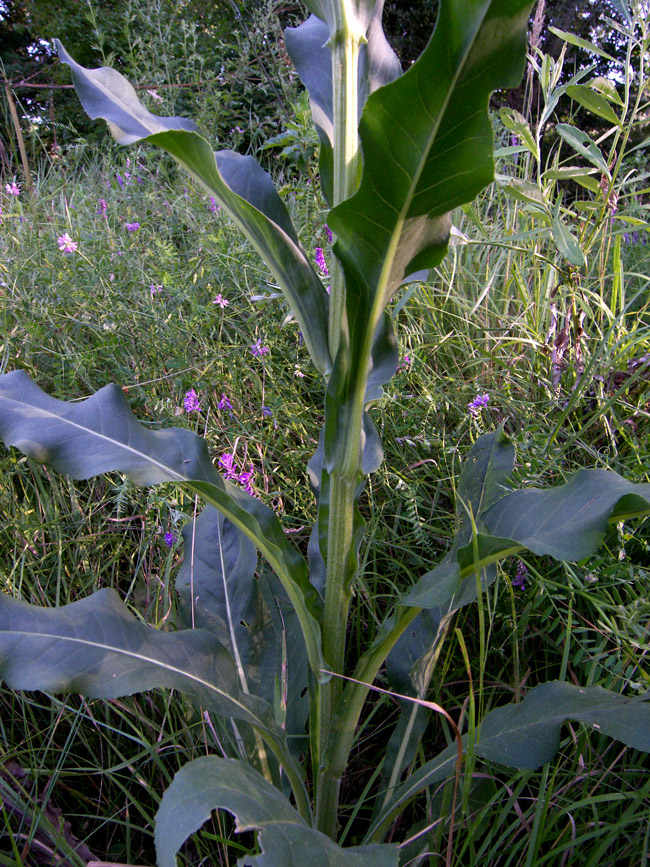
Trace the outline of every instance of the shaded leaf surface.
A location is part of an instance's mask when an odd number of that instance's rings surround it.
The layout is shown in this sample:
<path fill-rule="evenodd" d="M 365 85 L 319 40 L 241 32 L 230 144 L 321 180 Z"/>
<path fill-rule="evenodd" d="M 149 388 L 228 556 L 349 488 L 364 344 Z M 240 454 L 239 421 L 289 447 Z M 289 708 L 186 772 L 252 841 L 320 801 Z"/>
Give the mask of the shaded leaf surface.
<path fill-rule="evenodd" d="M 140 622 L 126 608 L 112 589 L 101 589 L 89 597 L 58 608 L 41 608 L 0 593 L 0 673 L 9 686 L 17 689 L 53 692 L 74 692 L 97 698 L 114 698 L 157 687 L 177 688 L 213 712 L 269 728 L 273 727 L 271 708 L 266 702 L 241 692 L 232 658 L 208 631 L 188 630 L 175 633 L 162 632 Z"/>
<path fill-rule="evenodd" d="M 306 343 L 316 367 L 324 374 L 329 370 L 330 362 L 327 344 L 327 295 L 305 252 L 301 246 L 284 204 L 276 192 L 272 179 L 253 158 L 226 151 L 215 154 L 206 139 L 199 134 L 194 123 L 181 118 L 153 116 L 140 102 L 134 89 L 120 73 L 106 67 L 90 70 L 78 65 L 56 39 L 59 56 L 72 70 L 75 87 L 84 108 L 90 117 L 105 119 L 119 144 L 130 144 L 144 139 L 163 148 L 173 157 L 221 203 L 238 226 L 247 236 L 274 275 L 299 323 Z"/>
<path fill-rule="evenodd" d="M 15 446 L 33 459 L 80 480 L 114 470 L 125 473 L 137 485 L 148 485 L 171 481 L 183 484 L 200 495 L 230 519 L 263 553 L 282 582 L 299 616 L 311 664 L 315 668 L 322 665 L 320 646 L 320 630 L 316 619 L 321 601 L 308 579 L 306 561 L 287 541 L 275 513 L 258 500 L 221 478 L 212 465 L 205 442 L 193 432 L 182 429 L 149 430 L 135 419 L 121 390 L 115 385 L 106 386 L 87 399 L 79 402 L 64 402 L 48 396 L 20 370 L 0 376 L 0 436 L 7 446 Z"/>
<path fill-rule="evenodd" d="M 155 833 L 158 867 L 176 867 L 175 854 L 190 834 L 197 830 L 210 816 L 212 809 L 225 809 L 236 817 L 236 831 L 257 830 L 262 854 L 242 857 L 238 862 L 243 867 L 303 867 L 306 863 L 313 867 L 398 867 L 397 846 L 371 845 L 343 849 L 323 834 L 310 828 L 301 818 L 281 792 L 270 784 L 253 769 L 239 760 L 205 757 L 185 765 L 176 775 L 163 797 L 156 818 Z"/>

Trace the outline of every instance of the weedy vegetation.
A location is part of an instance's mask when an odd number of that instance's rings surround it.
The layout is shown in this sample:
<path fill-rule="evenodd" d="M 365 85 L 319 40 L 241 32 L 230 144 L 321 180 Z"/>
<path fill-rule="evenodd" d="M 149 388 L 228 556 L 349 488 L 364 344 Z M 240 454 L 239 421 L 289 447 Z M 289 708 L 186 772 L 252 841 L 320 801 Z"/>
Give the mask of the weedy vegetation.
<path fill-rule="evenodd" d="M 308 0 L 309 19 L 285 32 L 286 49 L 308 94 L 317 140 L 307 120 L 305 95 L 289 94 L 296 116 L 263 150 L 283 166 L 273 177 L 250 155 L 212 148 L 205 123 L 154 114 L 116 69 L 84 69 L 57 43 L 87 114 L 105 120 L 118 144 L 135 146 L 128 158 L 111 153 L 86 165 L 43 167 L 32 203 L 13 180 L 3 198 L 6 257 L 0 416 L 4 474 L 0 616 L 2 795 L 9 866 L 47 849 L 70 864 L 87 864 L 92 853 L 129 863 L 274 865 L 553 864 L 647 863 L 650 724 L 648 681 L 648 400 L 649 362 L 647 172 L 635 162 L 646 112 L 650 20 L 645 5 L 616 3 L 627 54 L 616 81 L 564 69 L 566 48 L 554 59 L 525 44 L 531 0 L 442 0 L 431 40 L 419 59 L 404 73 L 382 30 L 382 0 Z M 523 74 L 539 109 L 487 111 L 492 92 L 518 86 Z M 607 128 L 598 135 L 554 114 L 564 104 L 582 107 Z M 164 150 L 193 180 L 155 156 L 150 144 Z"/>

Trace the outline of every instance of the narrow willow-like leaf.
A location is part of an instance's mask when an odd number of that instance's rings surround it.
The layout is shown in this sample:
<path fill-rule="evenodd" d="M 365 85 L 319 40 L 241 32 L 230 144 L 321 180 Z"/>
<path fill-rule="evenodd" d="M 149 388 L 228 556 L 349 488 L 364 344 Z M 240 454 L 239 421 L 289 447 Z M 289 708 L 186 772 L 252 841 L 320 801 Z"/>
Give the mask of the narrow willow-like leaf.
<path fill-rule="evenodd" d="M 497 708 L 487 713 L 478 730 L 479 739 L 475 746 L 475 753 L 483 759 L 522 769 L 534 769 L 551 760 L 559 750 L 561 726 L 567 721 L 578 721 L 633 748 L 650 752 L 650 694 L 629 697 L 614 693 L 599 686 L 581 687 L 562 682 L 549 682 L 531 689 L 522 702 Z M 365 839 L 378 841 L 395 816 L 424 789 L 453 775 L 456 750 L 453 745 L 420 768 L 404 783 L 397 788 L 383 813 L 377 817 Z"/>
<path fill-rule="evenodd" d="M 267 559 L 280 579 L 299 616 L 311 665 L 322 667 L 318 618 L 320 599 L 309 581 L 305 559 L 287 541 L 277 518 L 271 509 L 222 478 L 213 467 L 204 441 L 192 432 L 182 429 L 149 430 L 135 419 L 121 390 L 116 385 L 108 385 L 81 402 L 64 402 L 48 396 L 20 370 L 0 376 L 0 436 L 7 446 L 13 445 L 38 462 L 50 464 L 54 469 L 80 479 L 115 470 L 124 473 L 137 485 L 151 485 L 170 481 L 179 483 L 200 495 L 208 503 L 216 507 L 252 541 Z"/>
<path fill-rule="evenodd" d="M 41 608 L 0 593 L 0 674 L 9 686 L 17 689 L 53 692 L 73 692 L 96 698 L 115 698 L 158 687 L 174 688 L 190 696 L 208 710 L 271 730 L 274 726 L 270 704 L 241 691 L 232 657 L 212 634 L 204 630 L 186 630 L 174 633 L 162 632 L 139 621 L 127 609 L 113 590 L 103 589 L 88 597 L 58 608 Z"/>
<path fill-rule="evenodd" d="M 176 867 L 175 854 L 188 837 L 206 821 L 214 809 L 225 809 L 236 817 L 236 832 L 257 831 L 262 854 L 242 857 L 238 862 L 243 867 L 313 867 L 398 867 L 398 850 L 396 845 L 377 845 L 357 846 L 343 849 L 323 834 L 309 827 L 301 818 L 281 792 L 275 788 L 249 766 L 238 760 L 204 756 L 186 765 L 179 771 L 163 796 L 156 818 L 155 835 L 158 867 Z"/>
<path fill-rule="evenodd" d="M 556 131 L 574 150 L 602 171 L 607 178 L 611 177 L 606 161 L 600 149 L 592 139 L 585 133 L 581 130 L 569 124 L 557 124 Z"/>
<path fill-rule="evenodd" d="M 56 39 L 60 59 L 71 67 L 76 91 L 84 108 L 91 118 L 105 119 L 115 139 L 124 145 L 144 140 L 163 148 L 221 203 L 264 260 L 280 286 L 297 320 L 314 363 L 323 374 L 331 368 L 327 343 L 327 295 L 305 252 L 301 246 L 288 213 L 269 176 L 252 157 L 245 157 L 230 151 L 214 153 L 209 143 L 198 132 L 193 122 L 175 117 L 161 117 L 151 114 L 138 99 L 135 90 L 121 74 L 107 67 L 89 70 L 76 63 Z"/>
<path fill-rule="evenodd" d="M 322 189 L 327 202 L 331 203 L 333 196 L 333 119 L 332 58 L 329 43 L 329 26 L 315 14 L 298 27 L 285 29 L 285 41 L 288 53 L 295 66 L 299 76 L 309 93 L 312 115 L 320 140 L 319 170 Z M 377 3 L 366 34 L 366 43 L 362 45 L 359 58 L 358 85 L 358 103 L 360 112 L 369 93 L 388 83 L 401 75 L 401 66 L 397 57 L 387 41 L 381 23 L 383 1 Z"/>
<path fill-rule="evenodd" d="M 620 120 L 610 105 L 606 98 L 589 86 L 583 85 L 571 85 L 566 87 L 566 91 L 567 95 L 591 112 L 611 123 L 618 126 L 620 124 Z"/>

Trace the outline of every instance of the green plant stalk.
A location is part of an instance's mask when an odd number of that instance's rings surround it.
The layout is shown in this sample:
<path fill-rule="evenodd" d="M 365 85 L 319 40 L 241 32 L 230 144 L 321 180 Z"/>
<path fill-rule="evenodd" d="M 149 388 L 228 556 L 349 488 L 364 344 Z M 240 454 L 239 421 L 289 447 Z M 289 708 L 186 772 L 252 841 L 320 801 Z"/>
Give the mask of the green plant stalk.
<path fill-rule="evenodd" d="M 362 412 L 348 427 L 348 434 L 342 461 L 331 474 L 325 601 L 322 627 L 324 659 L 332 672 L 339 673 L 343 671 L 347 625 L 351 597 L 348 570 L 353 544 L 357 479 L 361 457 L 361 434 Z M 345 19 L 341 17 L 331 38 L 333 93 L 333 206 L 339 204 L 355 192 L 359 184 L 360 150 L 358 131 L 358 70 L 359 52 L 366 36 L 355 34 Z M 319 688 L 318 711 L 318 754 L 314 758 L 316 769 L 315 826 L 333 839 L 336 835 L 339 788 L 339 780 L 323 773 L 323 758 L 327 745 L 334 709 L 342 689 L 341 681 L 334 678 Z M 336 262 L 333 266 L 328 327 L 330 355 L 335 360 L 343 336 L 347 333 L 345 283 L 342 267 Z"/>

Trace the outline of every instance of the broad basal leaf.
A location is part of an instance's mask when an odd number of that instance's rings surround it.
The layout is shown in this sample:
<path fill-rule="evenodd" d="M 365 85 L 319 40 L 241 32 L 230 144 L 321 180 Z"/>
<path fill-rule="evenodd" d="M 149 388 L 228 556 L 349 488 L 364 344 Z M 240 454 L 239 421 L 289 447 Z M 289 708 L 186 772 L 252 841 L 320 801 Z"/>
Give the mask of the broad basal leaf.
<path fill-rule="evenodd" d="M 112 134 L 121 145 L 144 140 L 162 147 L 221 203 L 264 260 L 280 286 L 300 326 L 306 344 L 317 368 L 324 374 L 330 369 L 329 351 L 327 347 L 327 296 L 320 280 L 300 244 L 288 213 L 269 176 L 252 157 L 245 157 L 230 151 L 214 153 L 207 140 L 199 134 L 193 122 L 175 117 L 158 117 L 149 112 L 138 99 L 135 90 L 123 76 L 111 68 L 86 69 L 75 62 L 56 39 L 60 59 L 71 67 L 76 90 L 84 108 L 91 118 L 101 118 L 107 121 Z"/>
<path fill-rule="evenodd" d="M 490 712 L 482 722 L 477 752 L 480 757 L 518 768 L 535 768 L 551 760 L 559 749 L 561 725 L 570 720 L 581 722 L 636 749 L 650 753 L 650 692 L 642 696 L 627 697 L 596 686 L 582 688 L 565 682 L 549 682 L 530 690 L 522 702 L 498 708 Z"/>
<path fill-rule="evenodd" d="M 438 265 L 446 251 L 451 224 L 449 210 L 471 199 L 493 179 L 492 132 L 487 110 L 489 95 L 496 88 L 516 85 L 522 73 L 529 0 L 442 0 L 433 37 L 420 59 L 401 77 L 370 95 L 364 108 L 359 129 L 363 153 L 363 172 L 359 192 L 332 210 L 327 221 L 338 238 L 334 250 L 343 265 L 346 277 L 351 330 L 355 331 L 353 312 L 365 319 L 362 307 L 373 326 L 392 294 L 410 272 Z"/>
<path fill-rule="evenodd" d="M 78 480 L 109 471 L 124 472 L 136 485 L 151 485 L 170 481 L 182 484 L 218 509 L 250 539 L 265 556 L 280 579 L 300 619 L 311 665 L 322 667 L 319 627 L 317 621 L 320 599 L 308 579 L 305 559 L 288 543 L 275 514 L 258 500 L 221 478 L 212 465 L 205 442 L 191 431 L 180 429 L 151 430 L 138 423 L 132 414 L 122 391 L 116 385 L 107 385 L 88 399 L 78 402 L 64 402 L 48 396 L 21 370 L 0 376 L 0 436 L 7 446 L 15 446 L 36 461 L 48 464 Z"/>
<path fill-rule="evenodd" d="M 641 517 L 650 513 L 650 483 L 632 483 L 611 471 L 597 469 L 584 470 L 575 474 L 566 484 L 545 489 L 524 489 L 512 492 L 498 501 L 480 516 L 487 533 L 514 541 L 538 555 L 549 555 L 561 560 L 579 560 L 595 552 L 600 544 L 608 523 L 626 518 Z"/>
<path fill-rule="evenodd" d="M 103 589 L 86 598 L 58 608 L 41 608 L 0 593 L 0 674 L 9 686 L 17 689 L 53 692 L 73 692 L 96 698 L 114 698 L 157 687 L 174 688 L 190 696 L 208 710 L 271 730 L 273 726 L 271 707 L 266 702 L 242 692 L 230 654 L 206 630 L 189 630 L 172 633 L 162 632 L 139 621 L 123 605 L 114 591 Z"/>
<path fill-rule="evenodd" d="M 650 694 L 629 697 L 614 693 L 599 686 L 581 687 L 562 682 L 549 682 L 531 689 L 522 702 L 497 708 L 487 713 L 477 730 L 477 741 L 473 750 L 481 758 L 521 769 L 534 769 L 551 760 L 559 750 L 561 729 L 564 723 L 571 721 L 581 722 L 598 732 L 615 738 L 635 749 L 650 753 Z M 395 818 L 422 790 L 453 776 L 456 748 L 452 745 L 435 758 L 427 762 L 394 790 L 388 804 L 377 816 L 365 839 L 379 841 Z M 462 740 L 467 745 L 467 735 Z"/>
<path fill-rule="evenodd" d="M 292 748 L 304 737 L 308 700 L 303 694 L 307 685 L 307 661 L 296 615 L 280 583 L 271 572 L 261 569 L 259 577 L 254 576 L 258 558 L 254 546 L 236 527 L 214 508 L 206 506 L 199 516 L 183 528 L 184 559 L 175 581 L 180 600 L 180 612 L 184 625 L 208 629 L 230 653 L 234 661 L 241 690 L 259 696 L 277 707 L 276 721 L 289 735 Z"/>
<path fill-rule="evenodd" d="M 172 783 L 163 796 L 156 818 L 155 835 L 158 867 L 176 867 L 175 854 L 186 839 L 206 821 L 214 809 L 225 809 L 236 817 L 236 832 L 258 830 L 258 842 L 262 851 L 259 855 L 241 857 L 237 863 L 243 867 L 316 867 L 398 867 L 398 850 L 396 845 L 367 845 L 343 849 L 323 834 L 309 827 L 282 794 L 249 766 L 238 760 L 204 757 L 187 764 L 176 774 Z"/>

